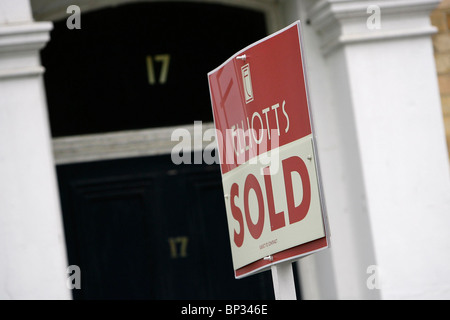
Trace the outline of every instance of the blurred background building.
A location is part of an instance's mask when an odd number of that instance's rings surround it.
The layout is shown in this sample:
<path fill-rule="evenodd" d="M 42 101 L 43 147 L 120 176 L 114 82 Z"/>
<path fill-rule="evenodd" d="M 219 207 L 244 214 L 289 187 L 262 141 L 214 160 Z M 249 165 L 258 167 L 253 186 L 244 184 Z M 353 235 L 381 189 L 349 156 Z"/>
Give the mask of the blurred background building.
<path fill-rule="evenodd" d="M 213 127 L 206 74 L 235 52 L 297 20 L 301 20 L 309 90 L 331 233 L 332 248 L 297 261 L 294 275 L 300 299 L 450 299 L 450 231 L 450 191 L 448 142 L 450 138 L 450 1 L 426 0 L 243 0 L 149 1 L 115 0 L 1 0 L 0 11 L 0 299 L 273 299 L 272 281 L 269 271 L 241 280 L 234 280 L 219 167 L 207 164 L 174 165 L 169 154 L 178 141 L 171 141 L 172 131 L 182 127 L 193 134 L 193 159 L 212 142 L 194 143 L 203 134 L 194 130 L 194 121 L 202 121 L 203 130 Z M 81 269 L 81 289 L 72 289 L 67 268 L 71 264 Z"/>

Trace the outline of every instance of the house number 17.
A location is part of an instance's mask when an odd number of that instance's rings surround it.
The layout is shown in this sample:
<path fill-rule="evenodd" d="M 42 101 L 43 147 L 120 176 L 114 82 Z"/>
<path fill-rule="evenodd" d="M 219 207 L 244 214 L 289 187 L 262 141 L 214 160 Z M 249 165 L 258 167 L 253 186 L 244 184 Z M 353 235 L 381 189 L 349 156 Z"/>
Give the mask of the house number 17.
<path fill-rule="evenodd" d="M 161 84 L 166 84 L 168 75 L 170 60 L 170 54 L 159 54 L 157 55 L 150 55 L 146 56 L 146 63 L 147 67 L 148 81 L 150 85 L 155 85 L 156 83 Z M 159 71 L 159 75 L 158 80 L 155 69 L 156 64 L 160 65 Z"/>
<path fill-rule="evenodd" d="M 168 238 L 169 245 L 170 251 L 170 255 L 172 259 L 183 258 L 187 257 L 187 249 L 189 238 L 186 236 L 180 236 L 176 237 L 172 237 Z"/>

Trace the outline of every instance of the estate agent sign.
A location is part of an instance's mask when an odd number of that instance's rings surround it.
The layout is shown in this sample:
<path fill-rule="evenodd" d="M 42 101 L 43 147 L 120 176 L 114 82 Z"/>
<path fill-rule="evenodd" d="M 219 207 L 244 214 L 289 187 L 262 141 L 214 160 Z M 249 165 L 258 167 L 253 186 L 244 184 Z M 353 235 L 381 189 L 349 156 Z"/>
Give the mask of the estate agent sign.
<path fill-rule="evenodd" d="M 264 270 L 274 264 L 295 259 L 327 247 L 328 243 L 318 164 L 308 100 L 300 37 L 300 23 L 298 22 L 251 45 L 235 54 L 219 67 L 208 74 L 220 161 L 235 276 L 239 278 Z"/>

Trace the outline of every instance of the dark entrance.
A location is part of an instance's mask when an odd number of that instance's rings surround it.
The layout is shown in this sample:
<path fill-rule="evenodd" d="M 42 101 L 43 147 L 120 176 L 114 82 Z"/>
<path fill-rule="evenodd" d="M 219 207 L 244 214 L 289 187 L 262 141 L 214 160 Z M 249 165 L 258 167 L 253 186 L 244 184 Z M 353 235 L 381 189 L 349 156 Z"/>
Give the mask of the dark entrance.
<path fill-rule="evenodd" d="M 81 270 L 81 290 L 73 290 L 74 299 L 273 299 L 271 273 L 267 272 L 241 280 L 234 279 L 225 210 L 219 169 L 217 165 L 173 165 L 169 156 L 158 156 L 57 166 L 70 264 L 78 265 Z"/>
<path fill-rule="evenodd" d="M 134 158 L 57 166 L 69 259 L 69 263 L 81 267 L 81 290 L 73 290 L 74 298 L 80 299 L 273 299 L 270 272 L 242 280 L 234 280 L 220 175 L 218 166 L 196 165 L 175 166 L 168 156 Z M 52 135 L 58 137 L 191 124 L 197 120 L 212 122 L 212 114 L 206 75 L 237 51 L 266 35 L 265 15 L 261 12 L 236 7 L 196 2 L 139 2 L 86 12 L 81 7 L 81 29 L 68 30 L 65 19 L 55 21 L 50 41 L 41 56 L 46 72 L 44 76 Z"/>
<path fill-rule="evenodd" d="M 44 76 L 53 137 L 189 124 L 199 120 L 212 122 L 212 116 L 207 77 L 207 73 L 217 67 L 237 51 L 260 39 L 266 35 L 265 15 L 261 12 L 235 7 L 194 2 L 168 2 L 135 3 L 88 12 L 81 11 L 81 29 L 68 29 L 65 20 L 55 22 L 51 35 L 51 40 L 42 52 L 42 62 L 46 69 Z"/>

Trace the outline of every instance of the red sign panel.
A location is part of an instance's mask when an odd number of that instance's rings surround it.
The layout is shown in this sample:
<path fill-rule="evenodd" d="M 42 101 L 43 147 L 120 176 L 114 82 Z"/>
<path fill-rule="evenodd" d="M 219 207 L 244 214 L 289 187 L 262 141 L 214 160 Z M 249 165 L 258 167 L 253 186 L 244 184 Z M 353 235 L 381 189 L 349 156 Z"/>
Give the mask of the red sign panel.
<path fill-rule="evenodd" d="M 225 198 L 233 261 L 236 277 L 241 277 L 264 270 L 274 263 L 298 258 L 328 246 L 319 176 L 308 102 L 300 39 L 300 23 L 298 22 L 253 44 L 237 53 L 208 75 Z"/>

